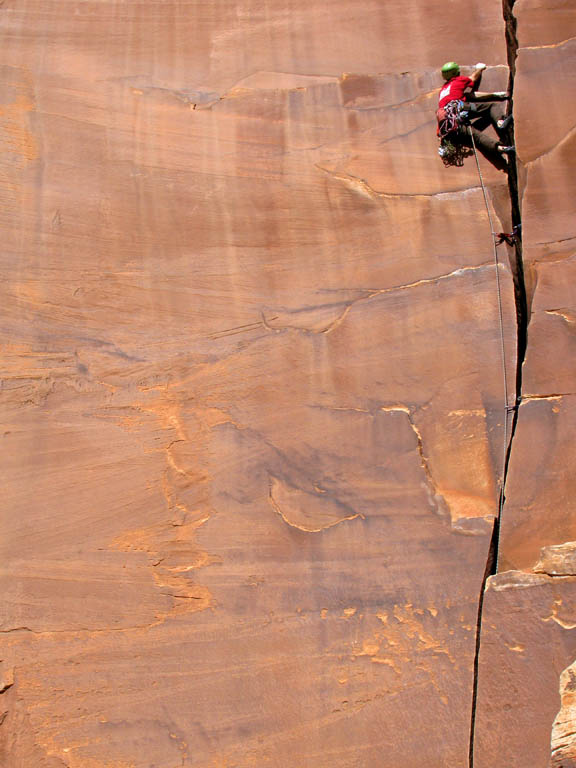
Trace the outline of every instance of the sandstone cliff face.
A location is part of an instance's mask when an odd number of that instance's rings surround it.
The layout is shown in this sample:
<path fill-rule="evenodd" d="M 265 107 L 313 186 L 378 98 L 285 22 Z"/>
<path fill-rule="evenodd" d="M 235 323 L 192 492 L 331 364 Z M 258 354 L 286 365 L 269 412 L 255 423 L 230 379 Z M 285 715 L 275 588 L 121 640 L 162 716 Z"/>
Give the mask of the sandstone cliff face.
<path fill-rule="evenodd" d="M 540 557 L 540 549 L 575 540 L 566 453 L 571 450 L 571 228 L 568 188 L 573 178 L 567 99 L 549 97 L 571 55 L 568 3 L 543 12 L 538 3 L 518 2 L 520 45 L 516 81 L 517 136 L 531 316 L 521 404 L 513 441 L 500 542 L 499 568 L 481 604 L 512 416 L 504 407 L 516 398 L 517 333 L 513 275 L 501 250 L 502 327 L 490 230 L 474 162 L 446 170 L 436 155 L 435 112 L 438 67 L 446 59 L 489 62 L 484 88 L 506 88 L 508 54 L 500 0 L 448 11 L 434 2 L 179 2 L 7 0 L 0 10 L 2 57 L 0 97 L 4 371 L 1 403 L 4 447 L 2 756 L 6 765 L 46 768 L 305 767 L 469 766 L 471 723 L 475 723 L 474 765 L 542 765 L 500 750 L 520 737 L 518 710 L 533 719 L 530 747 L 547 758 L 553 723 L 565 757 L 570 704 L 565 670 L 576 658 L 569 605 L 574 583 L 562 551 Z M 512 228 L 507 178 L 481 159 L 495 225 Z M 534 693 L 522 709 L 513 692 L 521 684 Z M 502 362 L 511 373 L 503 389 Z M 540 127 L 554 113 L 553 129 Z"/>
<path fill-rule="evenodd" d="M 571 666 L 576 656 L 576 616 L 574 608 L 576 520 L 574 502 L 574 425 L 576 410 L 574 399 L 575 235 L 573 208 L 576 163 L 573 100 L 569 98 L 568 74 L 574 66 L 576 22 L 572 3 L 557 2 L 544 6 L 534 0 L 520 0 L 514 5 L 519 43 L 515 82 L 515 109 L 523 230 L 523 250 L 528 306 L 527 348 L 522 373 L 522 399 L 511 453 L 499 547 L 499 574 L 489 579 L 485 602 L 479 672 L 476 766 L 546 766 L 569 768 L 576 763 L 576 744 L 574 740 L 573 670 Z"/>

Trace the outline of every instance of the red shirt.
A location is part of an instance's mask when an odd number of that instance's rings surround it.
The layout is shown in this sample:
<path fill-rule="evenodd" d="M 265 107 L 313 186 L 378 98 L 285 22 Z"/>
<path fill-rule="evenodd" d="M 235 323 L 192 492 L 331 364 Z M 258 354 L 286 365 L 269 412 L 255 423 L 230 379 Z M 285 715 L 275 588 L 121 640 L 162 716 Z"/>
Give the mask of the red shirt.
<path fill-rule="evenodd" d="M 474 83 L 470 78 L 463 76 L 457 76 L 450 79 L 442 89 L 439 96 L 439 108 L 443 107 L 451 101 L 456 100 L 466 100 L 465 90 L 474 87 Z"/>

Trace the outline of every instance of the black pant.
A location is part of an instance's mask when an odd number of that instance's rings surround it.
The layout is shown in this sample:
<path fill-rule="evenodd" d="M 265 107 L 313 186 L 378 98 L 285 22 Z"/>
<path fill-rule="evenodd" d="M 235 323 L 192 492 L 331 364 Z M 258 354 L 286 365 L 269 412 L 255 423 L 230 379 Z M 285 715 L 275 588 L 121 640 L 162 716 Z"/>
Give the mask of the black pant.
<path fill-rule="evenodd" d="M 497 121 L 504 118 L 504 108 L 501 102 L 472 102 L 464 106 L 469 111 L 469 116 L 470 125 L 476 146 L 482 150 L 489 154 L 498 154 L 497 147 L 500 142 L 500 140 L 482 132 L 491 125 L 500 133 L 497 125 Z M 461 143 L 467 146 L 472 146 L 469 130 L 468 126 L 461 126 L 459 133 L 459 139 Z"/>

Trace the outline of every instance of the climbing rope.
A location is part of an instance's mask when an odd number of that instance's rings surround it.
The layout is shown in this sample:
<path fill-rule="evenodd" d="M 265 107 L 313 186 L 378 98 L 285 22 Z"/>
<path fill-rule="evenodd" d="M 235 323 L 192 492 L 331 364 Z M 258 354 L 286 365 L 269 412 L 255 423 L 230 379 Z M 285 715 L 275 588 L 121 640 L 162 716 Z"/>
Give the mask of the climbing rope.
<path fill-rule="evenodd" d="M 492 237 L 497 290 L 501 348 L 504 394 L 504 432 L 503 451 L 498 513 L 501 518 L 504 501 L 504 488 L 509 437 L 508 432 L 508 414 L 511 409 L 508 403 L 508 379 L 506 363 L 504 330 L 502 300 L 499 270 L 499 262 L 497 249 L 499 234 L 495 232 L 486 189 L 480 166 L 477 150 L 471 126 L 467 126 L 470 136 L 486 209 Z M 498 551 L 495 556 L 498 558 Z"/>

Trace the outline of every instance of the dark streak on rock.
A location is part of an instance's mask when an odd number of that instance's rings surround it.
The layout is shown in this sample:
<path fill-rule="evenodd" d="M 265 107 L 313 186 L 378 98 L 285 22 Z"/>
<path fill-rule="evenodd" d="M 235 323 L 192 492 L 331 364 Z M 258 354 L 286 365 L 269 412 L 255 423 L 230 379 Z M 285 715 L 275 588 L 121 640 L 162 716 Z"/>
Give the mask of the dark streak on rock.
<path fill-rule="evenodd" d="M 508 183 L 511 206 L 511 220 L 517 234 L 510 261 L 511 272 L 513 277 L 517 325 L 517 352 L 515 386 L 515 402 L 506 410 L 505 419 L 512 411 L 512 421 L 504 465 L 501 493 L 499 501 L 499 514 L 494 523 L 493 532 L 479 598 L 474 665 L 469 752 L 469 768 L 474 768 L 475 729 L 479 679 L 479 659 L 482 636 L 483 603 L 488 577 L 497 573 L 499 552 L 499 536 L 505 502 L 505 488 L 513 442 L 518 423 L 519 407 L 522 401 L 522 369 L 527 347 L 527 334 L 529 318 L 529 311 L 525 280 L 522 247 L 522 232 L 521 209 L 518 187 L 518 170 L 516 162 L 510 162 L 508 169 Z M 513 11 L 515 0 L 503 0 L 503 13 L 508 56 L 509 74 L 508 90 L 510 94 L 509 111 L 513 114 L 513 96 L 518 46 L 517 29 L 517 21 Z M 508 143 L 515 144 L 513 122 L 509 128 Z"/>
<path fill-rule="evenodd" d="M 483 607 L 487 581 L 490 575 L 494 574 L 497 560 L 499 532 L 499 519 L 495 517 L 492 536 L 491 540 L 484 574 L 481 585 L 478 604 L 474 662 L 473 671 L 473 684 L 471 714 L 469 749 L 469 768 L 474 768 L 474 747 L 477 701 L 478 693 L 479 661 L 482 632 Z"/>

